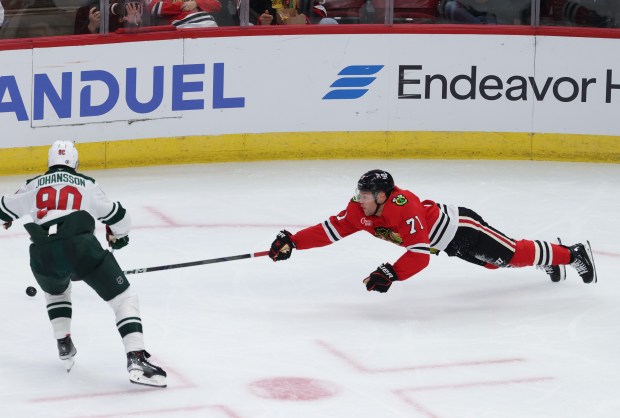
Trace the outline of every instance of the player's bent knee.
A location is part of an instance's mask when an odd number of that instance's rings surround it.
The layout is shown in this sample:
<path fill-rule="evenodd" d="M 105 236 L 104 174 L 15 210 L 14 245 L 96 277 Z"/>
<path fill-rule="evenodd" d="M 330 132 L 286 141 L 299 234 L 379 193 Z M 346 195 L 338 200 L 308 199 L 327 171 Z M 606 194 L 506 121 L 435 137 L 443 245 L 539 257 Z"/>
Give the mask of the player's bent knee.
<path fill-rule="evenodd" d="M 102 299 L 109 302 L 111 300 L 126 291 L 130 286 L 129 282 L 111 253 L 107 253 L 100 265 L 83 279 L 91 288 L 93 288 Z"/>

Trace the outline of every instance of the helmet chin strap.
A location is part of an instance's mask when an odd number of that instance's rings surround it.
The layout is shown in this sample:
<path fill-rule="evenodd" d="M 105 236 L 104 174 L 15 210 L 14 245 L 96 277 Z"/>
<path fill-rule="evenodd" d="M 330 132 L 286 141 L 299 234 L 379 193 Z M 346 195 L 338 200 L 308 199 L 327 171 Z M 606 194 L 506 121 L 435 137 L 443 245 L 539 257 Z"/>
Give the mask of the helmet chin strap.
<path fill-rule="evenodd" d="M 372 216 L 377 216 L 377 213 L 382 206 L 386 203 L 387 199 L 382 203 L 380 204 L 378 201 L 378 193 L 380 192 L 377 192 L 373 193 L 376 206 L 376 210 L 374 212 Z"/>

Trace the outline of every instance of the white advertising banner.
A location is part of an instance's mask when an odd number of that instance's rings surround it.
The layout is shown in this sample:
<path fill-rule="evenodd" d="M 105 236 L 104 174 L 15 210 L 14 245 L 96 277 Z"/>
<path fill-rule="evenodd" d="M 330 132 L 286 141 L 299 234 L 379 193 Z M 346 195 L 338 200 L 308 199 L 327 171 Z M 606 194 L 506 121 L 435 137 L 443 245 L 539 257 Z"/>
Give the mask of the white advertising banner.
<path fill-rule="evenodd" d="M 32 61 L 32 49 L 12 50 L 0 52 L 0 144 L 0 148 L 21 147 L 31 145 L 24 134 L 29 131 L 29 117 L 31 97 Z"/>
<path fill-rule="evenodd" d="M 567 38 L 555 37 L 538 37 L 536 58 L 537 78 L 541 91 L 540 98 L 534 98 L 533 131 L 540 132 L 610 135 L 620 135 L 620 39 Z"/>
<path fill-rule="evenodd" d="M 202 38 L 45 48 L 0 52 L 0 120 L 3 130 L 0 148 L 49 144 L 54 139 L 75 139 L 86 142 L 147 138 L 271 132 L 410 131 L 506 132 L 574 133 L 620 135 L 620 118 L 615 117 L 620 101 L 620 40 L 509 35 L 387 34 L 341 34 L 333 35 L 297 35 Z"/>
<path fill-rule="evenodd" d="M 38 127 L 122 121 L 180 117 L 182 113 L 174 112 L 173 85 L 180 76 L 177 69 L 183 62 L 183 40 L 95 45 L 86 47 L 38 48 L 33 50 L 33 91 L 31 121 L 32 127 Z"/>
<path fill-rule="evenodd" d="M 220 112 L 215 123 L 225 121 L 224 131 L 243 123 L 248 132 L 350 131 L 493 131 L 522 132 L 531 130 L 532 100 L 506 100 L 505 91 L 510 87 L 505 81 L 514 74 L 532 77 L 534 73 L 534 39 L 530 37 L 510 37 L 463 35 L 459 36 L 443 35 L 319 35 L 302 37 L 277 36 L 243 39 L 247 54 L 239 53 L 238 39 L 217 39 L 217 48 L 213 47 L 214 39 L 189 39 L 186 44 L 186 62 L 204 62 L 204 50 L 216 50 L 217 54 L 208 56 L 213 62 L 206 63 L 208 67 L 219 62 L 225 66 L 225 93 L 245 97 L 245 107 L 239 112 Z M 496 101 L 493 96 L 504 97 Z"/>

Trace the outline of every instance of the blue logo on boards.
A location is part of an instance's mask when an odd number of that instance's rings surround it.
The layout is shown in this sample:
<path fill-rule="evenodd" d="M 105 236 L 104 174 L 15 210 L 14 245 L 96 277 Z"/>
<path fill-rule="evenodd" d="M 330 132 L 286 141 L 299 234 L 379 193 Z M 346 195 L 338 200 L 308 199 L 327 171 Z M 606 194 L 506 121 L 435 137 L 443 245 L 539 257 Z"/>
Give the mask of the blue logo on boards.
<path fill-rule="evenodd" d="M 346 67 L 339 72 L 338 76 L 342 76 L 329 86 L 333 89 L 327 93 L 322 100 L 357 99 L 366 94 L 369 89 L 363 87 L 367 87 L 375 81 L 376 77 L 373 76 L 385 66 L 381 65 L 355 65 Z"/>
<path fill-rule="evenodd" d="M 0 113 L 13 113 L 18 121 L 43 120 L 47 117 L 60 119 L 98 117 L 109 113 L 119 106 L 125 106 L 136 114 L 148 114 L 166 106 L 174 111 L 240 108 L 245 108 L 245 97 L 226 97 L 224 93 L 224 84 L 225 68 L 224 63 L 213 63 L 212 76 L 212 100 L 210 104 L 198 95 L 206 91 L 205 81 L 199 79 L 211 73 L 205 64 L 187 64 L 173 65 L 171 69 L 156 65 L 152 69 L 142 68 L 139 75 L 138 68 L 132 67 L 121 70 L 114 74 L 104 70 L 68 71 L 62 72 L 60 81 L 53 81 L 47 73 L 34 74 L 32 86 L 32 116 L 28 112 L 27 106 L 30 93 L 20 91 L 17 79 L 14 75 L 0 76 Z M 150 91 L 138 93 L 139 77 L 152 77 L 151 87 Z M 102 87 L 103 94 L 95 95 L 93 87 L 95 83 Z M 163 93 L 170 91 L 170 97 Z M 45 113 L 56 113 L 50 116 Z M 152 75 L 144 75 L 152 71 Z M 74 92 L 77 87 L 80 92 Z M 187 97 L 193 93 L 193 98 Z M 149 99 L 144 102 L 144 96 Z"/>

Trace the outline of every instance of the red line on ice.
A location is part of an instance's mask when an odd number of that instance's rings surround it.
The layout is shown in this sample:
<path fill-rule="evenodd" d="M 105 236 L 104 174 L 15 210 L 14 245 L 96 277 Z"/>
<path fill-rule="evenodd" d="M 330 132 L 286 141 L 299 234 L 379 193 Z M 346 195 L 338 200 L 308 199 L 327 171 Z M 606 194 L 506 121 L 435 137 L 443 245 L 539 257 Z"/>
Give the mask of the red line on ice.
<path fill-rule="evenodd" d="M 165 389 L 161 388 L 152 388 L 128 389 L 115 391 L 92 393 L 87 393 L 70 395 L 60 396 L 55 396 L 31 399 L 30 402 L 38 403 L 51 402 L 57 402 L 70 401 L 80 399 L 103 397 L 128 395 L 132 396 L 144 392 L 148 392 L 165 390 L 168 391 L 178 389 L 185 389 L 185 386 L 173 388 L 169 387 Z"/>
<path fill-rule="evenodd" d="M 196 406 L 191 406 L 175 408 L 156 409 L 128 412 L 122 412 L 106 414 L 92 415 L 78 416 L 72 418 L 111 418 L 123 416 L 150 416 L 154 414 L 166 414 L 171 412 L 173 413 L 198 411 L 206 409 L 217 409 L 228 417 L 231 418 L 241 418 L 232 409 L 224 405 L 198 405 Z"/>
<path fill-rule="evenodd" d="M 419 402 L 407 395 L 407 392 L 418 392 L 425 391 L 466 389 L 480 387 L 498 386 L 518 384 L 533 383 L 554 380 L 554 377 L 533 377 L 531 378 L 514 379 L 498 381 L 485 381 L 456 384 L 452 384 L 429 386 L 414 387 L 394 390 L 393 393 L 400 399 L 418 411 L 419 413 L 427 418 L 440 418 L 440 416 L 426 408 Z"/>
<path fill-rule="evenodd" d="M 316 343 L 338 358 L 342 360 L 353 368 L 361 372 L 368 373 L 386 373 L 412 371 L 418 370 L 450 368 L 472 366 L 482 366 L 498 364 L 521 362 L 526 361 L 521 358 L 492 359 L 488 360 L 468 361 L 463 361 L 451 363 L 429 364 L 421 365 L 390 368 L 370 368 L 361 364 L 349 356 L 323 341 L 317 339 Z"/>
<path fill-rule="evenodd" d="M 441 418 L 431 411 L 426 408 L 418 402 L 408 396 L 401 390 L 396 390 L 392 392 L 401 400 L 412 407 L 422 415 L 428 418 Z"/>
<path fill-rule="evenodd" d="M 514 379 L 491 381 L 484 381 L 453 384 L 422 386 L 400 389 L 396 390 L 396 392 L 413 392 L 430 391 L 450 389 L 464 389 L 487 386 L 496 386 L 516 384 L 539 382 L 554 380 L 554 377 L 544 376 L 546 377 L 537 377 Z"/>
<path fill-rule="evenodd" d="M 164 390 L 167 392 L 172 390 L 189 389 L 197 387 L 187 377 L 182 374 L 170 369 L 169 367 L 164 367 L 170 376 L 175 376 L 177 380 L 182 383 L 179 385 L 175 384 L 166 388 L 158 388 L 152 387 L 131 385 L 131 388 L 117 391 L 101 392 L 77 394 L 61 396 L 54 396 L 30 399 L 29 401 L 36 403 L 69 401 L 79 399 L 95 398 L 111 396 L 130 395 L 138 394 L 144 392 L 160 391 Z"/>
<path fill-rule="evenodd" d="M 146 205 L 145 209 L 155 215 L 163 221 L 168 225 L 175 226 L 177 226 L 176 222 L 170 217 L 153 207 L 147 206 Z"/>

